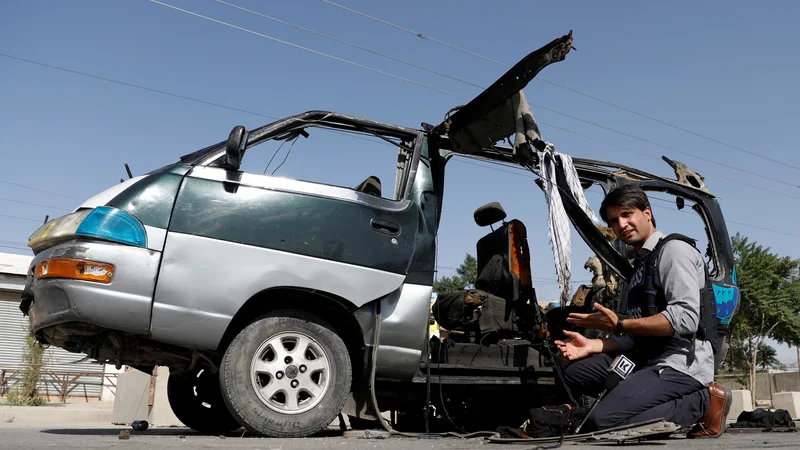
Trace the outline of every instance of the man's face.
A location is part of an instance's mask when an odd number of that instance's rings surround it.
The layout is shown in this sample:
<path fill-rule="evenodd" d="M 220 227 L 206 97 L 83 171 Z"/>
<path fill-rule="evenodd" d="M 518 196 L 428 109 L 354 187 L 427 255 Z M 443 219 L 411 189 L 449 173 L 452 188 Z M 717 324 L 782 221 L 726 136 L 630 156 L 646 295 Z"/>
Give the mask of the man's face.
<path fill-rule="evenodd" d="M 636 208 L 625 206 L 609 206 L 606 212 L 608 223 L 618 238 L 625 243 L 632 246 L 637 250 L 641 248 L 654 231 L 651 220 L 652 214 L 649 207 L 643 211 Z"/>

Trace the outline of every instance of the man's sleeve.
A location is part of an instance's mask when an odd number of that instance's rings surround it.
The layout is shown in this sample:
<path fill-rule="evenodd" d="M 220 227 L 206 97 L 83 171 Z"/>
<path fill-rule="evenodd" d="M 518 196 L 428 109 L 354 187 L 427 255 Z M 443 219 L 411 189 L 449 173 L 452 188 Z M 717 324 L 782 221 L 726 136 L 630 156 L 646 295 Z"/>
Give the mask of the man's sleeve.
<path fill-rule="evenodd" d="M 694 334 L 698 329 L 700 310 L 700 284 L 704 278 L 703 261 L 698 251 L 688 244 L 681 241 L 671 241 L 664 246 L 658 265 L 659 273 L 659 280 L 666 296 L 667 304 L 666 310 L 662 313 L 672 325 L 676 335 Z"/>
<path fill-rule="evenodd" d="M 634 347 L 634 343 L 632 339 L 627 335 L 619 336 L 614 335 L 609 338 L 617 343 L 620 347 L 620 352 L 623 353 L 630 351 Z"/>

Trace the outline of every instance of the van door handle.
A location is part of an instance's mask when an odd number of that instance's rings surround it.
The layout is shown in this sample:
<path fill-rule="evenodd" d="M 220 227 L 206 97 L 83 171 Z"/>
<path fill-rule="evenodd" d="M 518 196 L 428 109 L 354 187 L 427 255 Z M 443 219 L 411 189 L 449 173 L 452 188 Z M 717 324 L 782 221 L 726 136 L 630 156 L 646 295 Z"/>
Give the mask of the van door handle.
<path fill-rule="evenodd" d="M 388 221 L 377 219 L 371 219 L 371 225 L 374 230 L 380 233 L 395 236 L 399 235 L 401 230 L 400 226 L 396 223 Z"/>

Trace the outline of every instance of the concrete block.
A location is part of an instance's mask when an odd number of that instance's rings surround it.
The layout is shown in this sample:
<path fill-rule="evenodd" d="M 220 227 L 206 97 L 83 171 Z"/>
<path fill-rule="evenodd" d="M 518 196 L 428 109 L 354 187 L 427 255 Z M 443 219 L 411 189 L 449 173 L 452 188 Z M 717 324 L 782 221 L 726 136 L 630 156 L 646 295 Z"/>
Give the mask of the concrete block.
<path fill-rule="evenodd" d="M 120 373 L 118 377 L 112 417 L 112 424 L 126 425 L 136 420 L 149 420 L 150 409 L 148 404 L 149 400 L 150 379 L 149 375 L 137 370 L 133 370 L 128 372 Z"/>
<path fill-rule="evenodd" d="M 169 368 L 159 366 L 156 373 L 152 405 L 150 404 L 151 375 L 135 370 L 119 374 L 114 404 L 112 424 L 127 425 L 136 420 L 146 420 L 150 426 L 167 427 L 184 427 L 185 425 L 179 421 L 170 407 L 167 395 L 167 383 L 169 376 Z"/>
<path fill-rule="evenodd" d="M 793 419 L 797 420 L 800 415 L 800 392 L 779 392 L 773 394 L 772 401 L 774 409 L 783 409 L 787 410 Z"/>
<path fill-rule="evenodd" d="M 740 414 L 745 411 L 752 411 L 753 407 L 752 396 L 750 390 L 732 390 L 732 404 L 727 420 L 729 422 L 735 422 Z"/>
<path fill-rule="evenodd" d="M 773 405 L 773 404 L 772 400 L 762 400 L 756 399 L 755 404 L 756 408 L 772 409 Z"/>
<path fill-rule="evenodd" d="M 154 403 L 151 409 L 148 421 L 151 426 L 166 427 L 186 427 L 175 415 L 170 407 L 167 395 L 167 383 L 169 375 L 169 367 L 158 367 L 158 371 L 156 379 L 156 385 Z"/>
<path fill-rule="evenodd" d="M 122 366 L 119 370 L 113 365 L 107 363 L 104 367 L 104 374 L 108 377 L 104 377 L 103 381 L 103 385 L 100 398 L 100 402 L 113 402 L 116 394 L 116 388 L 113 384 L 117 382 L 117 378 L 121 373 L 125 373 L 126 366 Z"/>

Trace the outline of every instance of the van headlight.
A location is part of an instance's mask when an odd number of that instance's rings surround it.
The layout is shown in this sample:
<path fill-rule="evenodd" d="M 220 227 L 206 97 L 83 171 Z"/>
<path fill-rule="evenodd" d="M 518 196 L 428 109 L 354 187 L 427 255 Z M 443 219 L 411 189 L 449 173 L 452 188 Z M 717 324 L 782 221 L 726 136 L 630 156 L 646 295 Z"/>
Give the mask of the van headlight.
<path fill-rule="evenodd" d="M 34 232 L 29 238 L 28 246 L 34 250 L 38 250 L 38 248 L 46 244 L 63 240 L 73 238 L 78 227 L 91 211 L 87 209 L 65 215 L 47 222 Z"/>
<path fill-rule="evenodd" d="M 138 219 L 126 212 L 116 208 L 103 206 L 95 208 L 78 211 L 53 220 L 44 225 L 30 236 L 28 246 L 35 251 L 41 247 L 45 247 L 57 242 L 72 239 L 76 236 L 90 237 L 139 247 L 146 247 L 147 240 L 145 228 Z"/>
<path fill-rule="evenodd" d="M 76 235 L 101 239 L 125 244 L 140 247 L 146 247 L 146 232 L 144 227 L 138 219 L 124 211 L 119 209 L 105 206 L 101 206 L 92 210 L 81 223 L 75 232 Z"/>

